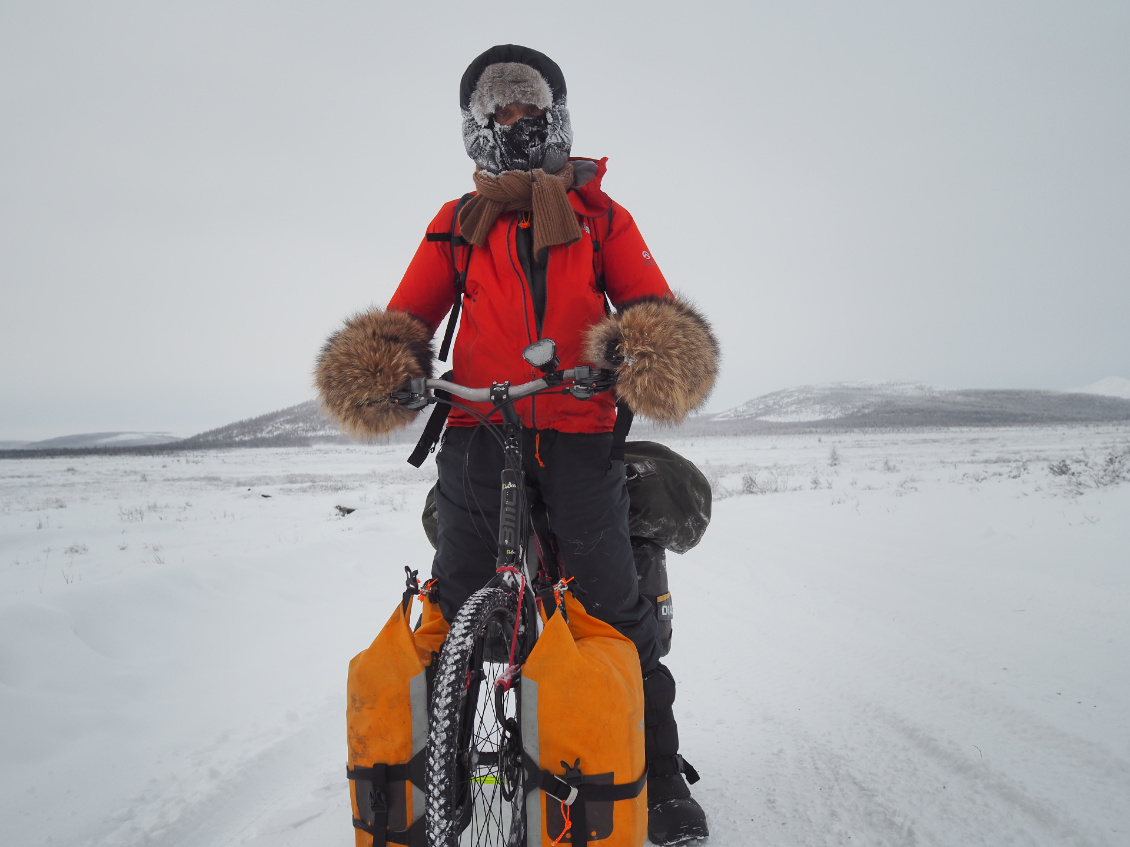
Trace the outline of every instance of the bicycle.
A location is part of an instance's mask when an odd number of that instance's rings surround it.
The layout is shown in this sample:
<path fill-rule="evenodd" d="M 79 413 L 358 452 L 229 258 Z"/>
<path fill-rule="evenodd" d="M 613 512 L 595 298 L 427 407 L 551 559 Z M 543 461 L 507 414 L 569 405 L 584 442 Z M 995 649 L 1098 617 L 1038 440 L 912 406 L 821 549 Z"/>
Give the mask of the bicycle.
<path fill-rule="evenodd" d="M 521 668 L 540 632 L 539 600 L 550 590 L 563 591 L 552 540 L 543 516 L 531 513 L 522 466 L 522 424 L 512 402 L 539 394 L 561 391 L 584 401 L 614 385 L 611 372 L 583 366 L 561 371 L 554 341 L 544 338 L 523 350 L 523 359 L 545 375 L 525 384 L 494 383 L 490 388 L 470 388 L 442 379 L 413 379 L 406 390 L 392 393 L 391 401 L 417 411 L 432 403 L 446 403 L 477 416 L 503 448 L 504 460 L 500 490 L 502 503 L 495 577 L 466 601 L 455 617 L 437 661 L 431 699 L 425 782 L 425 827 L 427 844 L 440 847 L 524 844 L 529 775 L 523 757 L 519 699 Z M 452 400 L 451 396 L 494 406 L 487 416 Z M 578 790 L 561 780 L 557 789 L 563 801 L 572 802 Z M 495 411 L 502 414 L 503 426 L 489 424 Z"/>

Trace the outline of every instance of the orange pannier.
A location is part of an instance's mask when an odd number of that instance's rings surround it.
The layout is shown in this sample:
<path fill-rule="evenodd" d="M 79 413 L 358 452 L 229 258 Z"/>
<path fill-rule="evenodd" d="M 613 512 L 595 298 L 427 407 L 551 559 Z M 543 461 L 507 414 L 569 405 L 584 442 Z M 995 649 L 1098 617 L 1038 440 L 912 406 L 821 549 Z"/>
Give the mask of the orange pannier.
<path fill-rule="evenodd" d="M 557 613 L 550 618 L 521 672 L 521 722 L 523 753 L 527 776 L 526 821 L 527 847 L 545 847 L 565 843 L 578 846 L 597 841 L 604 847 L 639 847 L 645 842 L 647 829 L 646 774 L 643 689 L 639 656 L 633 643 L 609 625 L 589 615 L 574 597 L 561 598 Z"/>
<path fill-rule="evenodd" d="M 371 645 L 350 661 L 347 686 L 348 774 L 357 847 L 371 847 L 389 842 L 411 845 L 424 845 L 424 762 L 428 732 L 428 698 L 427 669 L 440 649 L 449 628 L 436 603 L 424 593 L 421 623 L 414 633 L 408 622 L 415 588 L 411 588 Z"/>

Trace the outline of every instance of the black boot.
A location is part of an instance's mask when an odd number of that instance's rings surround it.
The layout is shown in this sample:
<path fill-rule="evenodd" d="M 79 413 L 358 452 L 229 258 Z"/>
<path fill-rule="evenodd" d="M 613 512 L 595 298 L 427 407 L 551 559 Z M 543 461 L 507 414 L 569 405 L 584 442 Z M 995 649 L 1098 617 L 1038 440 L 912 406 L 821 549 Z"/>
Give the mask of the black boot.
<path fill-rule="evenodd" d="M 645 720 L 645 746 L 648 765 L 648 837 L 656 845 L 672 845 L 707 837 L 709 833 L 704 810 L 691 796 L 687 782 L 696 783 L 699 775 L 678 753 L 679 745 L 678 732 L 672 709 L 675 696 L 675 682 L 669 670 L 661 664 L 644 678 Z"/>

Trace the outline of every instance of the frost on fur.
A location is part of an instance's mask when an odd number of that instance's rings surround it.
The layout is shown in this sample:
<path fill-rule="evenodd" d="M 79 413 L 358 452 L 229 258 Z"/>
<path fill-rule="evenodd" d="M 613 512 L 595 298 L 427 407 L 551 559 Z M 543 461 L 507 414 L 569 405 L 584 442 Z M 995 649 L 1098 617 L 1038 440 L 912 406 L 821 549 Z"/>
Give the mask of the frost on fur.
<path fill-rule="evenodd" d="M 514 103 L 529 103 L 548 110 L 553 102 L 553 94 L 548 83 L 535 68 L 516 62 L 504 62 L 489 65 L 482 71 L 470 101 L 470 111 L 479 126 L 486 126 L 497 108 Z"/>
<path fill-rule="evenodd" d="M 342 328 L 328 338 L 317 359 L 315 370 L 315 381 L 324 410 L 349 433 L 361 437 L 383 435 L 408 424 L 418 413 L 393 404 L 390 399 L 391 392 L 404 388 L 411 379 L 431 376 L 434 355 L 430 345 L 430 330 L 422 321 L 404 312 L 373 309 L 350 317 Z"/>
<path fill-rule="evenodd" d="M 688 303 L 674 298 L 640 300 L 594 325 L 586 334 L 585 353 L 587 360 L 597 366 L 616 371 L 616 394 L 636 413 L 660 423 L 677 424 L 705 403 L 714 385 L 718 371 L 720 348 L 708 321 Z"/>

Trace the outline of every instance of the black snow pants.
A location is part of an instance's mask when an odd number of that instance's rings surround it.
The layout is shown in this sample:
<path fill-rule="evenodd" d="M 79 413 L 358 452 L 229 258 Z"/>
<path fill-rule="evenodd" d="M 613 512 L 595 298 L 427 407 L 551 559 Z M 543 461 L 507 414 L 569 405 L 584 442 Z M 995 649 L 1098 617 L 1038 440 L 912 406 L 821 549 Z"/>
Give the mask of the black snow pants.
<path fill-rule="evenodd" d="M 577 595 L 589 613 L 612 626 L 635 643 L 645 676 L 659 665 L 660 656 L 656 618 L 650 602 L 640 594 L 628 528 L 629 503 L 623 461 L 610 460 L 612 434 L 565 433 L 552 430 L 523 430 L 523 460 L 531 499 L 539 498 L 545 503 L 553 533 L 557 539 L 566 576 L 573 577 Z M 436 458 L 438 477 L 436 496 L 439 537 L 431 575 L 439 580 L 441 610 L 449 622 L 472 593 L 485 585 L 495 574 L 500 503 L 500 477 L 504 462 L 502 450 L 496 439 L 479 427 L 448 427 Z"/>

